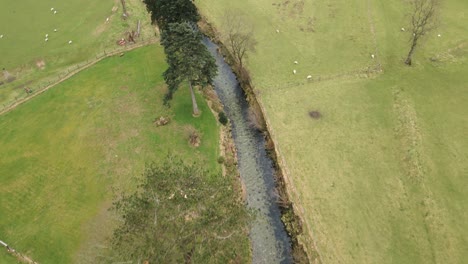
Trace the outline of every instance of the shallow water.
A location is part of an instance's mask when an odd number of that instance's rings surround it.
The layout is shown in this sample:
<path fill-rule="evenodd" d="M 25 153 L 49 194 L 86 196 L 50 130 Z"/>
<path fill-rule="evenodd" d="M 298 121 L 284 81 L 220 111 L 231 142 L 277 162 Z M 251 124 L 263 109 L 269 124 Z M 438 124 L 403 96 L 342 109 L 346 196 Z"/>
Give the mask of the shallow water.
<path fill-rule="evenodd" d="M 250 127 L 248 119 L 248 105 L 244 93 L 230 67 L 224 61 L 223 57 L 217 53 L 217 46 L 205 37 L 204 42 L 211 54 L 215 57 L 218 68 L 218 75 L 214 81 L 214 86 L 219 98 L 224 105 L 224 110 L 232 125 L 232 132 L 238 155 L 238 169 L 246 187 L 247 195 L 247 206 L 256 213 L 250 232 L 250 238 L 252 245 L 252 263 L 292 263 L 291 250 L 291 243 L 281 220 L 280 210 L 276 203 L 273 161 L 268 156 L 265 149 L 265 140 L 261 133 Z"/>

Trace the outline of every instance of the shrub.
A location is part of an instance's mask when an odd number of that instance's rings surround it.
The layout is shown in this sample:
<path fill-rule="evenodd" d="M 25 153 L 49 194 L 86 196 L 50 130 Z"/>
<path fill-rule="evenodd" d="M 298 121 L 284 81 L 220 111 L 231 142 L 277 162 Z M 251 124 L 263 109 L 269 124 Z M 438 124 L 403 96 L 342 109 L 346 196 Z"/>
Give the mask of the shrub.
<path fill-rule="evenodd" d="M 219 112 L 218 117 L 219 122 L 223 125 L 226 125 L 228 121 L 227 117 L 224 112 Z"/>

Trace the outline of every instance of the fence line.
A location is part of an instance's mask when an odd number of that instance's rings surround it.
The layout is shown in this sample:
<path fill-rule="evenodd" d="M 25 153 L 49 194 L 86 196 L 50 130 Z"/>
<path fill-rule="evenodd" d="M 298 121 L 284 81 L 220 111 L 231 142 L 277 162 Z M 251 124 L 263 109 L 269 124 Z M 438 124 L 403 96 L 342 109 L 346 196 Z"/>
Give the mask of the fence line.
<path fill-rule="evenodd" d="M 303 85 L 311 83 L 317 83 L 342 79 L 343 80 L 349 78 L 349 79 L 370 78 L 374 77 L 382 73 L 384 68 L 378 63 L 375 65 L 363 68 L 344 72 L 330 75 L 318 75 L 312 78 L 299 81 L 281 82 L 277 84 L 273 85 L 264 85 L 265 87 L 274 88 L 280 90 Z"/>
<path fill-rule="evenodd" d="M 148 40 L 139 42 L 138 43 L 122 47 L 117 47 L 113 49 L 108 50 L 104 49 L 104 51 L 96 54 L 95 58 L 89 59 L 85 61 L 68 67 L 57 75 L 57 80 L 52 80 L 44 81 L 40 83 L 33 89 L 28 88 L 24 87 L 24 89 L 29 89 L 33 91 L 27 92 L 25 96 L 15 96 L 15 101 L 8 103 L 3 103 L 3 107 L 0 111 L 0 115 L 4 114 L 8 112 L 27 101 L 44 92 L 56 85 L 64 81 L 78 73 L 83 70 L 86 69 L 100 61 L 104 59 L 121 53 L 152 44 L 157 43 L 158 39 L 154 38 Z"/>
<path fill-rule="evenodd" d="M 17 258 L 19 261 L 28 263 L 33 264 L 38 264 L 38 262 L 32 260 L 32 259 L 25 255 L 17 251 L 11 247 L 6 243 L 5 242 L 0 240 L 0 245 L 6 248 L 7 252 Z"/>

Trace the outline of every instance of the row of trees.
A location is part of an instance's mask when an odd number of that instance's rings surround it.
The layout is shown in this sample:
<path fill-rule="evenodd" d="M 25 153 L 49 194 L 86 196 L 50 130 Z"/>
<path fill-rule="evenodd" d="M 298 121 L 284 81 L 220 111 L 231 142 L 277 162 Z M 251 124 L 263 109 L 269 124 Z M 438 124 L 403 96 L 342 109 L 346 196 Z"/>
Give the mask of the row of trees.
<path fill-rule="evenodd" d="M 169 89 L 163 102 L 168 105 L 174 93 L 183 82 L 187 82 L 191 94 L 193 110 L 193 115 L 197 117 L 200 113 L 195 97 L 194 86 L 198 86 L 202 87 L 212 84 L 213 80 L 217 73 L 217 67 L 214 59 L 202 43 L 203 36 L 199 31 L 196 25 L 201 18 L 192 0 L 144 0 L 153 21 L 157 23 L 162 32 L 161 37 L 161 43 L 164 47 L 169 68 L 164 73 L 164 78 Z M 227 30 L 222 37 L 235 62 L 242 72 L 244 69 L 244 60 L 247 56 L 247 53 L 255 50 L 256 42 L 253 33 L 253 28 L 252 23 L 248 23 L 247 17 L 239 10 L 231 10 L 225 14 L 224 26 Z"/>

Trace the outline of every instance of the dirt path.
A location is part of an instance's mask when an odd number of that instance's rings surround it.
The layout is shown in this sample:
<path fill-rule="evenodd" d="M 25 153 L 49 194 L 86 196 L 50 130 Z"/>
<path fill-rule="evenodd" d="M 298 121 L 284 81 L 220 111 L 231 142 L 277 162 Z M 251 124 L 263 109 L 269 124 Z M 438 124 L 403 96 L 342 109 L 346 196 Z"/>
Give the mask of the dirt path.
<path fill-rule="evenodd" d="M 18 106 L 43 93 L 56 85 L 61 83 L 66 80 L 78 73 L 92 66 L 98 62 L 106 58 L 125 52 L 129 51 L 152 44 L 157 43 L 158 39 L 150 39 L 150 40 L 142 42 L 123 48 L 124 49 L 119 49 L 106 53 L 101 57 L 99 57 L 80 67 L 77 67 L 77 69 L 71 71 L 61 78 L 40 90 L 26 97 L 21 99 L 6 107 L 0 110 L 0 116 L 12 110 Z"/>

